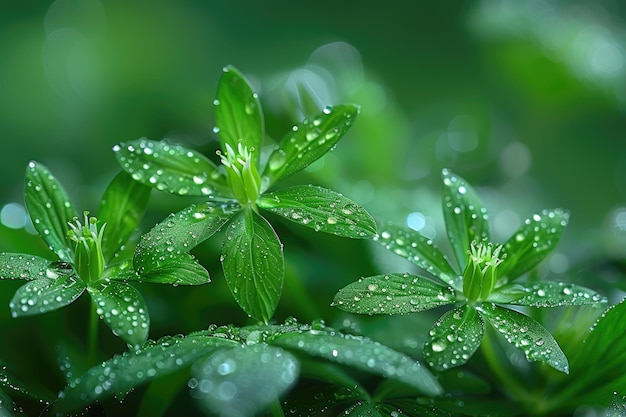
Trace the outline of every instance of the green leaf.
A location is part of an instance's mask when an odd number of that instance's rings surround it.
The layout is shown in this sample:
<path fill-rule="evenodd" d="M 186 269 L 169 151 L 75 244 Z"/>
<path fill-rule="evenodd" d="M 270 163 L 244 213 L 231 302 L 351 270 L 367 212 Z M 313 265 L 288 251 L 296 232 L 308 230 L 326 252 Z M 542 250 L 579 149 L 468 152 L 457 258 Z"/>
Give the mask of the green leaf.
<path fill-rule="evenodd" d="M 451 417 L 451 414 L 432 405 L 433 404 L 424 405 L 418 404 L 415 399 L 397 399 L 387 400 L 383 403 L 377 406 L 377 408 L 384 416 L 397 417 L 405 416 L 410 417 Z"/>
<path fill-rule="evenodd" d="M 227 339 L 219 338 L 187 336 L 189 337 L 165 337 L 156 342 L 150 341 L 140 348 L 131 350 L 116 356 L 90 369 L 86 373 L 75 378 L 59 395 L 59 401 L 55 404 L 57 412 L 62 413 L 78 410 L 91 403 L 116 395 L 120 397 L 135 387 L 156 378 L 189 366 L 198 359 L 219 348 L 236 346 L 238 343 Z"/>
<path fill-rule="evenodd" d="M 385 274 L 360 279 L 339 290 L 334 299 L 332 305 L 349 312 L 363 314 L 403 314 L 422 311 L 454 303 L 457 299 L 455 291 L 450 287 L 444 287 L 426 278 L 408 274 Z"/>
<path fill-rule="evenodd" d="M 404 258 L 426 271 L 441 281 L 446 285 L 450 285 L 458 289 L 462 289 L 462 277 L 453 268 L 447 258 L 433 242 L 432 240 L 407 227 L 397 226 L 391 223 L 388 223 L 380 228 L 378 235 L 375 239 L 387 249 Z"/>
<path fill-rule="evenodd" d="M 345 104 L 332 107 L 326 107 L 321 113 L 310 119 L 305 120 L 293 128 L 281 141 L 269 157 L 263 176 L 269 179 L 269 185 L 274 184 L 277 180 L 285 178 L 305 168 L 331 150 L 351 126 L 359 112 L 359 107 L 351 104 Z"/>
<path fill-rule="evenodd" d="M 2 252 L 0 255 L 0 279 L 16 279 L 33 280 L 46 277 L 45 272 L 51 261 L 47 259 L 36 256 L 26 254 L 8 253 Z"/>
<path fill-rule="evenodd" d="M 365 239 L 374 237 L 376 233 L 376 224 L 372 217 L 360 206 L 351 200 L 338 193 L 321 187 L 309 185 L 305 186 L 300 185 L 264 195 L 257 202 L 259 206 L 295 222 L 316 230 L 344 237 Z"/>
<path fill-rule="evenodd" d="M 138 277 L 142 281 L 154 283 L 159 283 L 175 285 L 199 285 L 208 283 L 210 280 L 208 272 L 192 255 L 183 253 L 171 259 L 171 262 Z"/>
<path fill-rule="evenodd" d="M 62 186 L 44 165 L 31 161 L 28 165 L 26 172 L 25 202 L 34 227 L 53 252 L 63 261 L 71 263 L 73 259 L 72 251 L 66 238 L 70 228 L 68 224 L 77 214 L 70 200 Z"/>
<path fill-rule="evenodd" d="M 589 305 L 608 302 L 606 299 L 594 291 L 582 286 L 562 282 L 548 281 L 541 281 L 530 284 L 509 284 L 499 288 L 495 292 L 491 294 L 487 301 L 499 303 L 504 303 L 516 305 L 538 307 L 555 307 L 571 305 Z"/>
<path fill-rule="evenodd" d="M 166 141 L 156 141 L 143 138 L 137 140 L 118 144 L 113 147 L 114 154 L 123 170 L 130 174 L 133 179 L 160 191 L 181 195 L 207 196 L 217 193 L 228 193 L 225 176 L 221 175 L 216 165 L 201 153 L 178 144 L 171 144 Z"/>
<path fill-rule="evenodd" d="M 193 377 L 189 382 L 192 397 L 198 398 L 206 410 L 217 415 L 250 416 L 265 408 L 274 401 L 296 382 L 298 375 L 298 361 L 293 355 L 279 348 L 262 344 L 252 345 L 240 345 L 232 349 L 217 351 L 206 359 L 195 364 L 192 368 Z"/>
<path fill-rule="evenodd" d="M 130 175 L 123 171 L 116 175 L 104 192 L 98 212 L 98 220 L 102 223 L 106 223 L 106 229 L 103 234 L 102 247 L 106 263 L 110 262 L 122 248 L 137 228 L 147 206 L 151 189 L 132 179 Z"/>
<path fill-rule="evenodd" d="M 4 389 L 8 392 L 24 397 L 26 397 L 37 400 L 42 403 L 51 403 L 56 397 L 56 395 L 49 391 L 45 386 L 39 385 L 32 386 L 32 383 L 27 384 L 15 375 L 9 368 L 4 361 L 0 360 L 0 388 Z M 0 411 L 2 411 L 2 398 L 0 395 Z M 0 390 L 8 399 L 10 397 L 6 393 Z M 8 401 L 6 405 L 11 406 L 12 401 Z"/>
<path fill-rule="evenodd" d="M 109 282 L 102 280 L 87 288 L 92 298 L 97 313 L 111 329 L 114 334 L 118 336 L 130 345 L 136 346 L 146 341 L 149 329 L 149 318 L 147 308 L 144 300 L 138 290 L 128 284 L 120 282 Z"/>
<path fill-rule="evenodd" d="M 492 303 L 484 303 L 477 309 L 489 323 L 504 336 L 506 340 L 524 353 L 529 361 L 541 361 L 564 373 L 569 373 L 569 367 L 567 358 L 550 332 L 539 323 L 533 319 L 519 312 L 498 306 Z"/>
<path fill-rule="evenodd" d="M 278 237 L 270 224 L 262 217 L 250 209 L 245 209 L 236 217 L 226 229 L 221 260 L 226 281 L 235 299 L 245 312 L 256 319 L 261 320 L 267 323 L 274 313 L 280 298 L 284 276 L 284 261 L 282 247 Z"/>
<path fill-rule="evenodd" d="M 506 276 L 510 279 L 514 279 L 529 271 L 543 260 L 557 245 L 569 219 L 569 212 L 560 209 L 545 210 L 540 213 L 535 214 L 522 225 L 504 245 L 504 251 L 507 257 L 498 268 L 499 276 Z"/>
<path fill-rule="evenodd" d="M 239 143 L 254 152 L 256 166 L 258 167 L 262 141 L 264 134 L 264 121 L 261 104 L 257 94 L 253 91 L 248 81 L 237 69 L 231 66 L 226 66 L 223 70 L 218 86 L 215 103 L 215 114 L 216 126 L 222 145 L 222 149 L 226 151 L 226 144 L 236 151 Z"/>
<path fill-rule="evenodd" d="M 484 334 L 484 322 L 474 307 L 465 305 L 447 312 L 436 321 L 430 332 L 424 348 L 424 358 L 431 368 L 441 371 L 465 364 L 470 359 L 481 344 Z"/>
<path fill-rule="evenodd" d="M 169 216 L 142 237 L 137 245 L 134 257 L 134 266 L 141 275 L 151 272 L 179 259 L 180 255 L 187 252 L 211 236 L 225 224 L 230 217 L 241 209 L 237 203 L 225 204 L 210 201 L 191 206 Z"/>
<path fill-rule="evenodd" d="M 459 267 L 462 272 L 467 264 L 469 247 L 472 241 L 480 242 L 489 239 L 489 228 L 487 211 L 475 193 L 472 187 L 462 178 L 445 168 L 442 172 L 443 184 L 443 211 L 447 234 Z"/>
<path fill-rule="evenodd" d="M 0 390 L 0 417 L 13 417 L 19 415 L 15 413 L 19 410 L 17 408 L 11 399 L 4 391 Z"/>
<path fill-rule="evenodd" d="M 82 294 L 85 289 L 85 283 L 70 269 L 64 271 L 60 269 L 53 270 L 49 269 L 46 274 L 49 278 L 41 278 L 30 281 L 17 289 L 9 305 L 13 317 L 21 317 L 41 314 L 61 308 L 73 302 Z"/>
<path fill-rule="evenodd" d="M 383 415 L 379 412 L 375 406 L 369 403 L 359 402 L 349 407 L 341 413 L 342 416 L 363 417 L 383 417 Z"/>
<path fill-rule="evenodd" d="M 324 329 L 312 329 L 308 331 L 294 332 L 280 335 L 273 339 L 270 343 L 286 348 L 293 349 L 334 362 L 340 363 L 356 369 L 398 380 L 408 384 L 426 395 L 437 395 L 443 392 L 439 384 L 429 371 L 418 362 L 407 356 L 365 337 L 350 335 L 345 335 L 328 328 Z"/>

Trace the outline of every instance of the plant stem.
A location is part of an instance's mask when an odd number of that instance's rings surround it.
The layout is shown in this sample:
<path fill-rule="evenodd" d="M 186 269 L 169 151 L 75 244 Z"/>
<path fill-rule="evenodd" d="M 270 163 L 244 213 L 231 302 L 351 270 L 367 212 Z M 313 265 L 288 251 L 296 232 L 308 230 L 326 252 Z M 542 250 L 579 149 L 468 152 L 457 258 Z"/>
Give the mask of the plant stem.
<path fill-rule="evenodd" d="M 268 409 L 269 413 L 271 417 L 285 417 L 281 404 L 279 397 L 275 397 L 274 401 L 271 402 Z"/>
<path fill-rule="evenodd" d="M 88 339 L 88 356 L 90 364 L 95 364 L 97 361 L 97 353 L 98 335 L 98 331 L 99 319 L 95 302 L 91 301 L 90 304 L 89 332 Z"/>

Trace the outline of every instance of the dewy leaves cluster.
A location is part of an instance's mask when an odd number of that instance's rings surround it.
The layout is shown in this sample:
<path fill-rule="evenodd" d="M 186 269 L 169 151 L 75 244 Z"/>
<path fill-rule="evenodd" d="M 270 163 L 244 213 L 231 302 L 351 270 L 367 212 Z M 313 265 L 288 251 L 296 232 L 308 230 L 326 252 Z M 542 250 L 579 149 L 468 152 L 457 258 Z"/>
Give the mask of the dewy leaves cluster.
<path fill-rule="evenodd" d="M 538 264 L 555 248 L 568 221 L 568 213 L 559 209 L 545 211 L 532 215 L 504 245 L 490 243 L 487 211 L 467 182 L 448 170 L 443 170 L 443 210 L 447 234 L 456 261 L 453 265 L 433 242 L 412 229 L 389 224 L 381 229 L 377 239 L 383 246 L 428 272 L 427 276 L 407 274 L 386 274 L 361 279 L 339 290 L 332 304 L 346 311 L 368 314 L 400 314 L 422 311 L 445 305 L 458 305 L 440 317 L 431 329 L 424 347 L 424 356 L 430 366 L 440 371 L 466 363 L 479 347 L 485 332 L 485 322 L 489 323 L 511 344 L 523 352 L 528 360 L 545 362 L 560 371 L 568 373 L 568 361 L 555 339 L 542 325 L 530 317 L 505 306 L 544 307 L 606 303 L 604 298 L 587 288 L 573 284 L 549 281 L 525 282 L 518 279 Z"/>
<path fill-rule="evenodd" d="M 374 221 L 362 207 L 338 193 L 321 187 L 301 186 L 272 190 L 277 182 L 302 170 L 332 149 L 352 124 L 358 112 L 358 107 L 349 104 L 325 108 L 321 113 L 297 125 L 263 156 L 264 120 L 259 98 L 242 75 L 233 67 L 226 67 L 219 82 L 215 104 L 216 128 L 221 144 L 219 165 L 197 151 L 163 141 L 143 139 L 116 145 L 114 151 L 122 168 L 138 181 L 159 190 L 179 195 L 204 196 L 207 200 L 171 215 L 145 235 L 139 243 L 133 263 L 141 275 L 149 275 L 155 267 L 176 269 L 181 260 L 188 261 L 188 251 L 224 227 L 225 231 L 221 257 L 225 278 L 236 301 L 252 317 L 267 322 L 275 311 L 282 291 L 284 268 L 282 245 L 273 228 L 261 213 L 261 209 L 277 214 L 289 220 L 320 231 L 351 238 L 373 238 L 376 232 Z"/>

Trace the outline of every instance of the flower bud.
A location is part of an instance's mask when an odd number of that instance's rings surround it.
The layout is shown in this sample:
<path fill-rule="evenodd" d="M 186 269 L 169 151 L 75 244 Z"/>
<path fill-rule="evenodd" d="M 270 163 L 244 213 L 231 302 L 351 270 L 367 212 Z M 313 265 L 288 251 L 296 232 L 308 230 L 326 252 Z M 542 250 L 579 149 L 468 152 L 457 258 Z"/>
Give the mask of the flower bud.
<path fill-rule="evenodd" d="M 469 301 L 484 300 L 488 298 L 495 286 L 497 279 L 497 274 L 496 270 L 498 266 L 503 260 L 504 256 L 499 257 L 502 249 L 502 245 L 494 245 L 490 243 L 481 242 L 477 243 L 475 241 L 470 244 L 469 259 L 463 274 L 463 291 L 466 297 Z"/>
<path fill-rule="evenodd" d="M 69 239 L 75 242 L 74 255 L 74 267 L 80 277 L 87 282 L 92 282 L 100 278 L 104 270 L 105 264 L 104 255 L 102 249 L 102 241 L 105 224 L 98 230 L 96 217 L 88 217 L 89 212 L 84 212 L 84 225 L 76 218 L 74 219 L 75 223 L 68 223 L 70 227 L 68 234 Z"/>

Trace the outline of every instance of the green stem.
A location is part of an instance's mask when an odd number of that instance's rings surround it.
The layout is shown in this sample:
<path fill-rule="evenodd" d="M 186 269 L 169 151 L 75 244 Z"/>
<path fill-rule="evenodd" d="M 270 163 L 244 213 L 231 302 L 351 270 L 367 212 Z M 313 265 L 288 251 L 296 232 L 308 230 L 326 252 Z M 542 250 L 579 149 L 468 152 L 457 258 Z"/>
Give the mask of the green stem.
<path fill-rule="evenodd" d="M 90 304 L 89 332 L 88 337 L 88 356 L 90 364 L 95 364 L 97 361 L 97 355 L 98 333 L 99 319 L 95 302 L 91 301 Z"/>
<path fill-rule="evenodd" d="M 268 410 L 271 417 L 284 417 L 285 415 L 282 408 L 280 400 L 277 396 L 271 403 L 269 406 Z"/>

